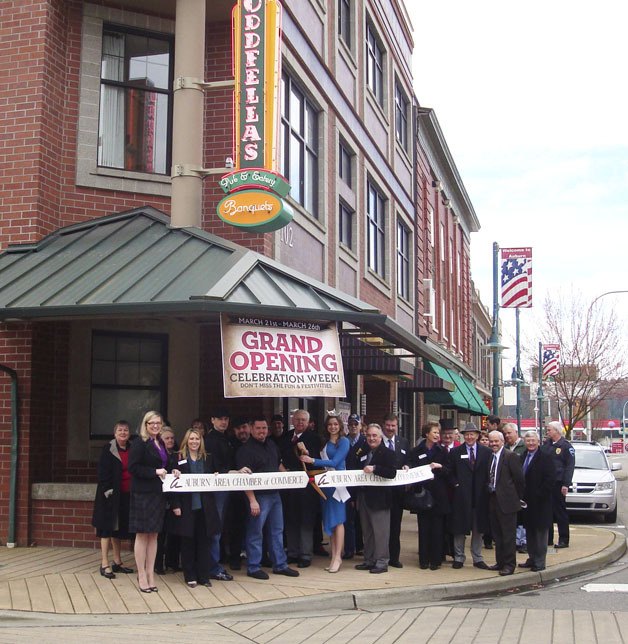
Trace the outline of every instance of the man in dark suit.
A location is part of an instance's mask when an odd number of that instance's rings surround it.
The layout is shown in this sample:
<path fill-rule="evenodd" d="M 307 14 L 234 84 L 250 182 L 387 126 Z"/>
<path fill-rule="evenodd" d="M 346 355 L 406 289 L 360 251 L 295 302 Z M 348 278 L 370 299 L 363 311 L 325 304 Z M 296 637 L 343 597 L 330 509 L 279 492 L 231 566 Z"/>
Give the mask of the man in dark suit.
<path fill-rule="evenodd" d="M 308 484 L 305 488 L 286 490 L 285 499 L 286 514 L 285 521 L 285 530 L 289 563 L 297 563 L 297 568 L 305 568 L 311 565 L 313 553 L 313 529 L 320 503 L 320 497 L 312 486 Z M 309 412 L 300 409 L 294 412 L 292 419 L 293 429 L 283 434 L 279 444 L 282 462 L 286 469 L 292 471 L 303 471 L 303 465 L 299 458 L 299 445 L 303 444 L 308 455 L 313 458 L 320 458 L 320 438 L 316 432 L 307 428 L 310 418 Z M 316 469 L 310 465 L 306 469 Z"/>
<path fill-rule="evenodd" d="M 386 486 L 365 486 L 358 490 L 357 506 L 359 510 L 364 542 L 364 562 L 354 567 L 359 570 L 367 570 L 374 574 L 388 572 L 389 551 L 390 507 L 392 496 L 391 488 Z M 364 472 L 368 474 L 372 473 L 383 478 L 391 479 L 396 477 L 395 454 L 382 443 L 383 433 L 381 427 L 376 424 L 370 424 L 366 431 L 366 440 L 370 450 L 365 461 Z"/>
<path fill-rule="evenodd" d="M 489 433 L 489 444 L 493 454 L 489 471 L 488 489 L 489 493 L 489 515 L 491 531 L 495 542 L 496 566 L 491 566 L 491 570 L 499 570 L 499 575 L 504 576 L 513 574 L 516 564 L 516 536 L 517 514 L 521 508 L 521 504 L 524 494 L 524 477 L 520 457 L 514 453 L 504 449 L 504 438 L 501 432 L 494 430 Z"/>
<path fill-rule="evenodd" d="M 351 498 L 345 505 L 346 511 L 345 532 L 343 559 L 352 559 L 356 553 L 363 550 L 362 534 L 356 505 L 357 489 L 353 487 L 348 487 Z M 348 419 L 347 424 L 350 448 L 346 458 L 346 470 L 358 470 L 364 467 L 363 463 L 367 456 L 369 449 L 364 436 L 361 432 L 361 417 L 357 414 L 351 414 Z"/>
<path fill-rule="evenodd" d="M 400 535 L 403 512 L 403 498 L 404 490 L 403 486 L 393 488 L 390 512 L 389 565 L 401 569 L 403 565 L 400 561 Z M 407 464 L 410 447 L 407 439 L 398 435 L 398 416 L 390 414 L 384 417 L 383 434 L 383 443 L 395 456 L 395 469 L 400 469 Z"/>
<path fill-rule="evenodd" d="M 450 519 L 450 530 L 453 536 L 454 569 L 462 568 L 465 560 L 465 547 L 466 535 L 471 534 L 471 551 L 474 567 L 482 569 L 489 569 L 483 559 L 482 548 L 482 535 L 489 529 L 488 512 L 488 494 L 487 487 L 489 466 L 491 455 L 490 449 L 478 443 L 479 431 L 474 423 L 467 423 L 462 431 L 464 443 L 450 451 L 449 458 L 453 495 Z"/>
<path fill-rule="evenodd" d="M 545 569 L 549 527 L 552 522 L 552 491 L 556 477 L 554 461 L 551 455 L 539 449 L 540 441 L 536 432 L 530 431 L 525 434 L 524 440 L 526 451 L 522 458 L 525 481 L 523 524 L 526 530 L 527 538 L 528 559 L 525 563 L 519 564 L 519 568 L 529 568 L 533 571 L 540 571 Z"/>

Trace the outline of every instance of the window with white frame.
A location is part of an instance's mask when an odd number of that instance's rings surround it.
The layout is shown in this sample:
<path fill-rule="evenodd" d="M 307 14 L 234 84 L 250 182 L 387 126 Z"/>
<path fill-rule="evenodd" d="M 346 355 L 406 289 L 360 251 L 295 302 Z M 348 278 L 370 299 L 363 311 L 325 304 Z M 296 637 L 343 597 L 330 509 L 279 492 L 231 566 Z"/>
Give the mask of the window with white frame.
<path fill-rule="evenodd" d="M 300 204 L 314 217 L 318 217 L 318 111 L 290 75 L 284 72 L 282 76 L 281 143 L 282 147 L 281 162 L 282 172 L 291 185 L 291 197 Z"/>
<path fill-rule="evenodd" d="M 385 200 L 383 196 L 374 184 L 369 180 L 367 184 L 367 267 L 382 277 L 385 277 Z"/>
<path fill-rule="evenodd" d="M 407 150 L 408 140 L 408 114 L 409 100 L 398 81 L 395 85 L 395 137 L 404 150 Z"/>
<path fill-rule="evenodd" d="M 339 242 L 350 249 L 353 249 L 353 228 L 354 212 L 344 201 L 340 200 L 339 203 L 339 214 L 338 218 L 339 222 Z"/>
<path fill-rule="evenodd" d="M 353 154 L 345 142 L 341 140 L 339 143 L 339 151 L 338 170 L 339 176 L 348 187 L 352 188 L 352 160 Z"/>
<path fill-rule="evenodd" d="M 338 13 L 338 34 L 341 40 L 343 40 L 347 47 L 351 48 L 351 0 L 338 0 L 338 5 L 337 9 Z"/>
<path fill-rule="evenodd" d="M 367 21 L 366 30 L 366 83 L 372 92 L 379 104 L 383 106 L 383 84 L 384 54 L 383 49 L 372 25 Z"/>
<path fill-rule="evenodd" d="M 410 231 L 403 222 L 398 221 L 397 226 L 397 294 L 408 302 L 410 299 Z"/>
<path fill-rule="evenodd" d="M 168 174 L 170 169 L 170 157 L 173 61 L 173 40 L 171 36 L 104 23 L 103 28 L 100 82 L 100 98 L 97 163 L 101 167 L 155 174 Z"/>

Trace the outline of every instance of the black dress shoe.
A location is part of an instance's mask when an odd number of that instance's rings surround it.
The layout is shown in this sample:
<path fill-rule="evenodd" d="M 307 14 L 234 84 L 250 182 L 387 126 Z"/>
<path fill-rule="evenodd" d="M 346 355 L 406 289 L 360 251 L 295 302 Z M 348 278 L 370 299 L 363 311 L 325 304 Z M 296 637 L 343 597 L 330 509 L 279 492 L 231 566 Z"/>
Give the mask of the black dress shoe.
<path fill-rule="evenodd" d="M 429 569 L 433 571 L 437 570 L 441 568 L 441 565 L 439 564 L 430 564 Z"/>
<path fill-rule="evenodd" d="M 489 567 L 484 561 L 474 562 L 473 566 L 479 569 L 485 570 L 489 570 Z"/>
<path fill-rule="evenodd" d="M 316 547 L 313 551 L 315 555 L 320 556 L 326 557 L 330 555 L 329 554 L 322 546 Z"/>
<path fill-rule="evenodd" d="M 211 579 L 223 581 L 232 581 L 234 577 L 225 571 L 223 571 L 216 574 L 210 576 Z"/>
<path fill-rule="evenodd" d="M 494 571 L 500 571 L 501 569 L 502 568 L 498 565 L 497 564 L 489 566 L 489 570 Z"/>
<path fill-rule="evenodd" d="M 116 562 L 112 563 L 111 568 L 114 573 L 119 573 L 130 574 L 134 572 L 135 571 L 131 568 L 125 567 L 125 566 L 121 564 L 114 563 Z"/>
<path fill-rule="evenodd" d="M 247 572 L 247 576 L 257 579 L 262 580 L 267 580 L 269 579 L 269 575 L 264 571 L 260 569 L 257 570 L 252 572 Z"/>
<path fill-rule="evenodd" d="M 403 568 L 403 564 L 398 560 L 394 560 L 396 561 L 389 561 L 389 564 L 387 565 L 397 568 Z"/>
<path fill-rule="evenodd" d="M 241 570 L 241 561 L 239 560 L 235 561 L 231 561 L 229 565 L 230 569 L 234 571 L 238 571 Z"/>
<path fill-rule="evenodd" d="M 388 572 L 388 567 L 386 566 L 376 566 L 371 568 L 369 572 L 372 574 L 379 574 Z"/>
<path fill-rule="evenodd" d="M 499 571 L 499 573 L 500 576 L 508 576 L 513 574 L 514 572 L 514 570 L 510 568 L 505 568 Z"/>
<path fill-rule="evenodd" d="M 454 561 L 452 565 L 452 568 L 455 569 L 461 569 L 463 566 L 463 562 L 459 561 Z"/>
<path fill-rule="evenodd" d="M 419 564 L 419 568 L 425 570 L 429 568 L 429 564 Z"/>
<path fill-rule="evenodd" d="M 545 566 L 531 566 L 530 569 L 534 572 L 539 572 L 545 570 Z"/>
<path fill-rule="evenodd" d="M 162 567 L 155 567 L 154 570 L 155 573 L 162 576 L 166 574 L 166 570 Z"/>
<path fill-rule="evenodd" d="M 360 563 L 362 564 L 357 564 L 353 567 L 357 570 L 370 570 L 374 568 L 375 566 L 370 564 L 364 563 Z"/>
<path fill-rule="evenodd" d="M 560 541 L 558 543 L 554 544 L 554 548 L 558 549 L 567 548 L 569 547 L 569 543 L 568 542 Z"/>
<path fill-rule="evenodd" d="M 487 549 L 492 549 L 494 548 L 492 543 L 491 542 L 488 542 L 484 543 L 484 548 Z"/>
<path fill-rule="evenodd" d="M 526 562 L 518 564 L 518 567 L 521 568 L 532 568 L 533 570 L 533 565 L 528 561 L 526 561 Z"/>
<path fill-rule="evenodd" d="M 354 553 L 346 553 L 342 555 L 342 559 L 345 560 L 350 560 L 354 558 Z"/>
<path fill-rule="evenodd" d="M 107 569 L 109 567 L 100 567 L 99 572 L 100 570 L 100 575 L 108 579 L 115 579 L 115 575 L 112 571 Z"/>
<path fill-rule="evenodd" d="M 297 577 L 299 576 L 299 572 L 293 569 L 286 566 L 286 567 L 281 569 L 273 570 L 273 574 L 282 575 L 289 577 Z"/>
<path fill-rule="evenodd" d="M 297 567 L 301 569 L 310 567 L 311 565 L 311 560 L 305 559 L 299 559 L 297 565 Z"/>

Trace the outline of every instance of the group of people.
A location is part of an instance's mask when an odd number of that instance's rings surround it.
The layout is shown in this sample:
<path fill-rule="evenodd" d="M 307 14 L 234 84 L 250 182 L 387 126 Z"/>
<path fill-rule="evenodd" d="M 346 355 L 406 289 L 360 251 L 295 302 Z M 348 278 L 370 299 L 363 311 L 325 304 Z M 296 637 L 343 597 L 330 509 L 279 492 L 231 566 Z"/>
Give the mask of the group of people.
<path fill-rule="evenodd" d="M 521 441 L 515 428 L 514 436 L 492 416 L 485 441 L 474 423 L 467 423 L 461 431 L 464 442 L 458 442 L 448 419 L 423 425 L 421 440 L 413 448 L 399 433 L 398 417 L 389 414 L 382 422 L 365 425 L 357 414 L 350 415 L 346 429 L 340 416 L 329 412 L 319 434 L 305 409 L 293 412 L 291 429 L 286 428 L 282 416 L 274 416 L 269 424 L 264 417 L 230 419 L 228 410 L 219 407 L 212 412 L 211 427 L 196 419 L 177 447 L 174 434 L 157 411 L 145 413 L 135 440 L 131 440 L 129 424 L 121 420 L 114 426 L 114 438 L 104 446 L 98 466 L 98 482 L 92 522 L 101 540 L 101 575 L 112 580 L 117 574 L 135 572 L 121 561 L 120 540 L 133 538 L 139 588 L 143 593 L 158 592 L 154 573 L 164 573 L 164 561 L 176 570 L 180 568 L 189 587 L 234 579 L 221 562 L 228 562 L 232 570 L 239 570 L 244 550 L 247 576 L 268 580 L 267 566 L 274 574 L 295 577 L 311 564 L 314 553 L 321 550 L 322 531 L 329 535 L 329 573 L 338 573 L 344 561 L 363 553 L 363 561 L 354 567 L 375 574 L 387 572 L 390 566 L 401 568 L 400 553 L 401 525 L 407 494 L 419 491 L 430 496 L 430 503 L 417 511 L 420 568 L 437 570 L 450 553 L 454 569 L 464 566 L 466 535 L 471 535 L 471 551 L 474 567 L 488 569 L 481 552 L 488 535 L 495 544 L 496 565 L 489 567 L 504 575 L 514 572 L 517 535 L 525 534 L 529 559 L 519 566 L 542 571 L 554 516 L 559 521 L 559 547 L 568 547 L 569 537 L 564 500 L 573 470 L 573 450 L 562 436 L 559 423 L 548 425 L 548 444 L 541 449 L 537 432 L 528 432 Z M 235 472 L 247 474 L 306 470 L 311 480 L 305 488 L 280 490 L 253 489 L 242 492 L 192 492 L 163 494 L 162 481 L 168 471 L 174 475 Z M 325 470 L 359 470 L 392 480 L 400 469 L 428 465 L 434 477 L 409 489 L 404 486 L 317 488 L 312 475 Z M 109 562 L 109 547 L 113 549 L 113 562 Z"/>

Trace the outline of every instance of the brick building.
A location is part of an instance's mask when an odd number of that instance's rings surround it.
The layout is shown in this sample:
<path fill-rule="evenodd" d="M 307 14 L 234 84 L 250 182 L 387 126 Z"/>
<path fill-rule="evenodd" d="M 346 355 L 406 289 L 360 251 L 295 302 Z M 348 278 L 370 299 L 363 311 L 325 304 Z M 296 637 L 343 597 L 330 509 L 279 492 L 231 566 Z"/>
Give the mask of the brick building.
<path fill-rule="evenodd" d="M 95 542 L 90 520 L 96 458 L 113 424 L 121 415 L 136 423 L 143 409 L 160 408 L 180 433 L 195 416 L 208 418 L 213 406 L 223 401 L 219 314 L 251 312 L 336 322 L 340 331 L 347 384 L 347 399 L 234 399 L 227 402 L 232 413 L 285 413 L 304 405 L 318 421 L 333 406 L 362 411 L 373 421 L 392 411 L 400 413 L 403 431 L 413 439 L 419 422 L 445 414 L 482 414 L 473 393 L 469 236 L 479 224 L 433 112 L 419 107 L 411 86 L 412 28 L 401 0 L 285 0 L 283 16 L 280 170 L 292 185 L 293 222 L 275 233 L 251 234 L 222 222 L 215 214 L 221 192 L 217 181 L 232 154 L 233 89 L 219 84 L 231 78 L 231 0 L 145 1 L 24 0 L 3 2 L 0 8 L 0 75 L 0 404 L 0 542 L 88 546 Z M 177 120 L 176 78 L 199 77 L 217 84 L 203 92 L 200 120 Z M 203 181 L 198 177 L 171 178 L 172 167 L 194 160 L 179 157 L 182 144 L 197 145 L 202 166 L 215 172 Z M 199 30 L 203 45 L 194 70 L 177 68 L 188 52 L 186 25 Z M 177 215 L 177 186 L 193 185 L 200 204 Z"/>

